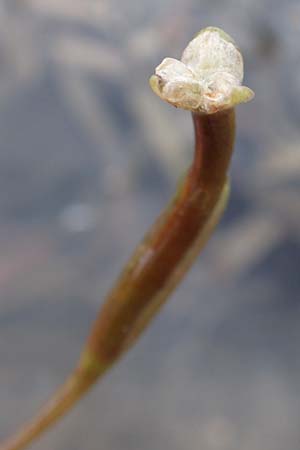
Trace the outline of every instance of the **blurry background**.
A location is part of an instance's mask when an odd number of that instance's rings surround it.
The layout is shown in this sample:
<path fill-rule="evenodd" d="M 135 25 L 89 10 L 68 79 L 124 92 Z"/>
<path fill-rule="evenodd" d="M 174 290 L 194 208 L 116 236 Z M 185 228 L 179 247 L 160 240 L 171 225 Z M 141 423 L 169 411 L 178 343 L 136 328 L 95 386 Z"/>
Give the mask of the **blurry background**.
<path fill-rule="evenodd" d="M 0 424 L 0 437 L 6 436 L 37 409 L 70 372 L 105 293 L 136 244 L 173 193 L 178 179 L 189 163 L 193 149 L 192 123 L 189 114 L 164 104 L 148 88 L 148 77 L 164 56 L 178 57 L 195 32 L 208 25 L 221 26 L 236 39 L 245 57 L 245 83 L 257 93 L 254 101 L 238 108 L 238 136 L 231 173 L 232 191 L 230 206 L 214 238 L 175 295 L 138 344 L 94 391 L 55 429 L 33 446 L 41 450 L 294 450 L 299 447 L 300 385 L 299 341 L 300 337 L 300 280 L 299 273 L 300 225 L 299 178 L 300 160 L 300 5 L 298 0 L 164 0 L 107 0 L 1 0 L 0 5 Z"/>

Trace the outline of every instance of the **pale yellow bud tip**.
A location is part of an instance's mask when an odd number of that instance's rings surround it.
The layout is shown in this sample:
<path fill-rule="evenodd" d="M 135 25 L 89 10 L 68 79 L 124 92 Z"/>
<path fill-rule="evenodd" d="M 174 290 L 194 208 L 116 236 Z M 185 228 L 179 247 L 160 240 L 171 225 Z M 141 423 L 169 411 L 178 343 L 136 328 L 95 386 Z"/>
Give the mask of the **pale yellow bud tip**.
<path fill-rule="evenodd" d="M 172 58 L 165 58 L 155 70 L 155 74 L 150 77 L 150 85 L 155 93 L 164 100 L 177 107 L 196 112 L 209 114 L 233 107 L 238 104 L 246 102 L 252 99 L 254 95 L 253 91 L 247 87 L 241 85 L 243 78 L 243 59 L 241 53 L 232 38 L 220 29 L 211 26 L 200 31 L 184 50 L 180 61 Z"/>

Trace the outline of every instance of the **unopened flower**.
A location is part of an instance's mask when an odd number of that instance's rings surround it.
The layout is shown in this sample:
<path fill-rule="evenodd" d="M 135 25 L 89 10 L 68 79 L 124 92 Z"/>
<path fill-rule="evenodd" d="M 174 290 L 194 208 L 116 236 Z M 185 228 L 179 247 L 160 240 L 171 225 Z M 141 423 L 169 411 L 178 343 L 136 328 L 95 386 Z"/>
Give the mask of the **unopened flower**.
<path fill-rule="evenodd" d="M 174 106 L 200 113 L 210 114 L 221 110 L 230 108 L 240 103 L 246 102 L 252 99 L 254 95 L 253 91 L 246 86 L 242 86 L 243 74 L 243 59 L 241 53 L 232 38 L 220 29 L 213 27 L 208 27 L 199 32 L 184 50 L 180 61 L 172 58 L 165 58 L 155 70 L 155 74 L 150 77 L 150 84 L 154 92 L 161 98 Z"/>

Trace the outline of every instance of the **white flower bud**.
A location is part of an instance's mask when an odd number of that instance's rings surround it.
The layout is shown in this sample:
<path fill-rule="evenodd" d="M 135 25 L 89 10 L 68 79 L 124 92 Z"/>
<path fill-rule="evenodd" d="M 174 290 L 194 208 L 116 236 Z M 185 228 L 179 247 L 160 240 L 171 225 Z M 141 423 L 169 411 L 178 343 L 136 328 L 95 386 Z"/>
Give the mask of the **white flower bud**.
<path fill-rule="evenodd" d="M 174 106 L 200 113 L 210 114 L 225 109 L 233 107 L 237 104 L 251 100 L 254 95 L 253 91 L 247 87 L 241 85 L 243 78 L 243 58 L 234 41 L 224 32 L 218 28 L 208 27 L 199 32 L 184 50 L 181 61 L 171 58 L 165 58 L 155 70 L 155 74 L 150 79 L 150 84 L 154 92 L 160 97 Z"/>

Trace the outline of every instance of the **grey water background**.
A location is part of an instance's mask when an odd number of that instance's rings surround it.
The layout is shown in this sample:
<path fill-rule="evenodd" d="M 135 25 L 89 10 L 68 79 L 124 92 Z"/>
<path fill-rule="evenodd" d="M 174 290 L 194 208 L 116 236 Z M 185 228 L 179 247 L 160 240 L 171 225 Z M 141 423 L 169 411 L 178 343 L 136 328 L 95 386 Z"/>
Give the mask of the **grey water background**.
<path fill-rule="evenodd" d="M 245 57 L 245 83 L 257 93 L 254 101 L 237 109 L 238 134 L 231 172 L 232 184 L 231 202 L 220 226 L 194 268 L 138 344 L 67 418 L 32 447 L 43 450 L 168 450 L 298 450 L 300 445 L 300 374 L 299 351 L 300 327 L 300 279 L 299 275 L 300 237 L 300 182 L 300 3 L 296 0 L 222 0 L 110 1 L 78 0 L 0 0 L 0 400 L 0 436 L 4 438 L 33 413 L 64 379 L 75 363 L 90 326 L 106 292 L 136 244 L 173 193 L 177 181 L 191 159 L 193 143 L 190 115 L 162 103 L 149 89 L 147 79 L 164 56 L 178 57 L 193 34 L 207 25 L 221 26 L 237 40 Z"/>

